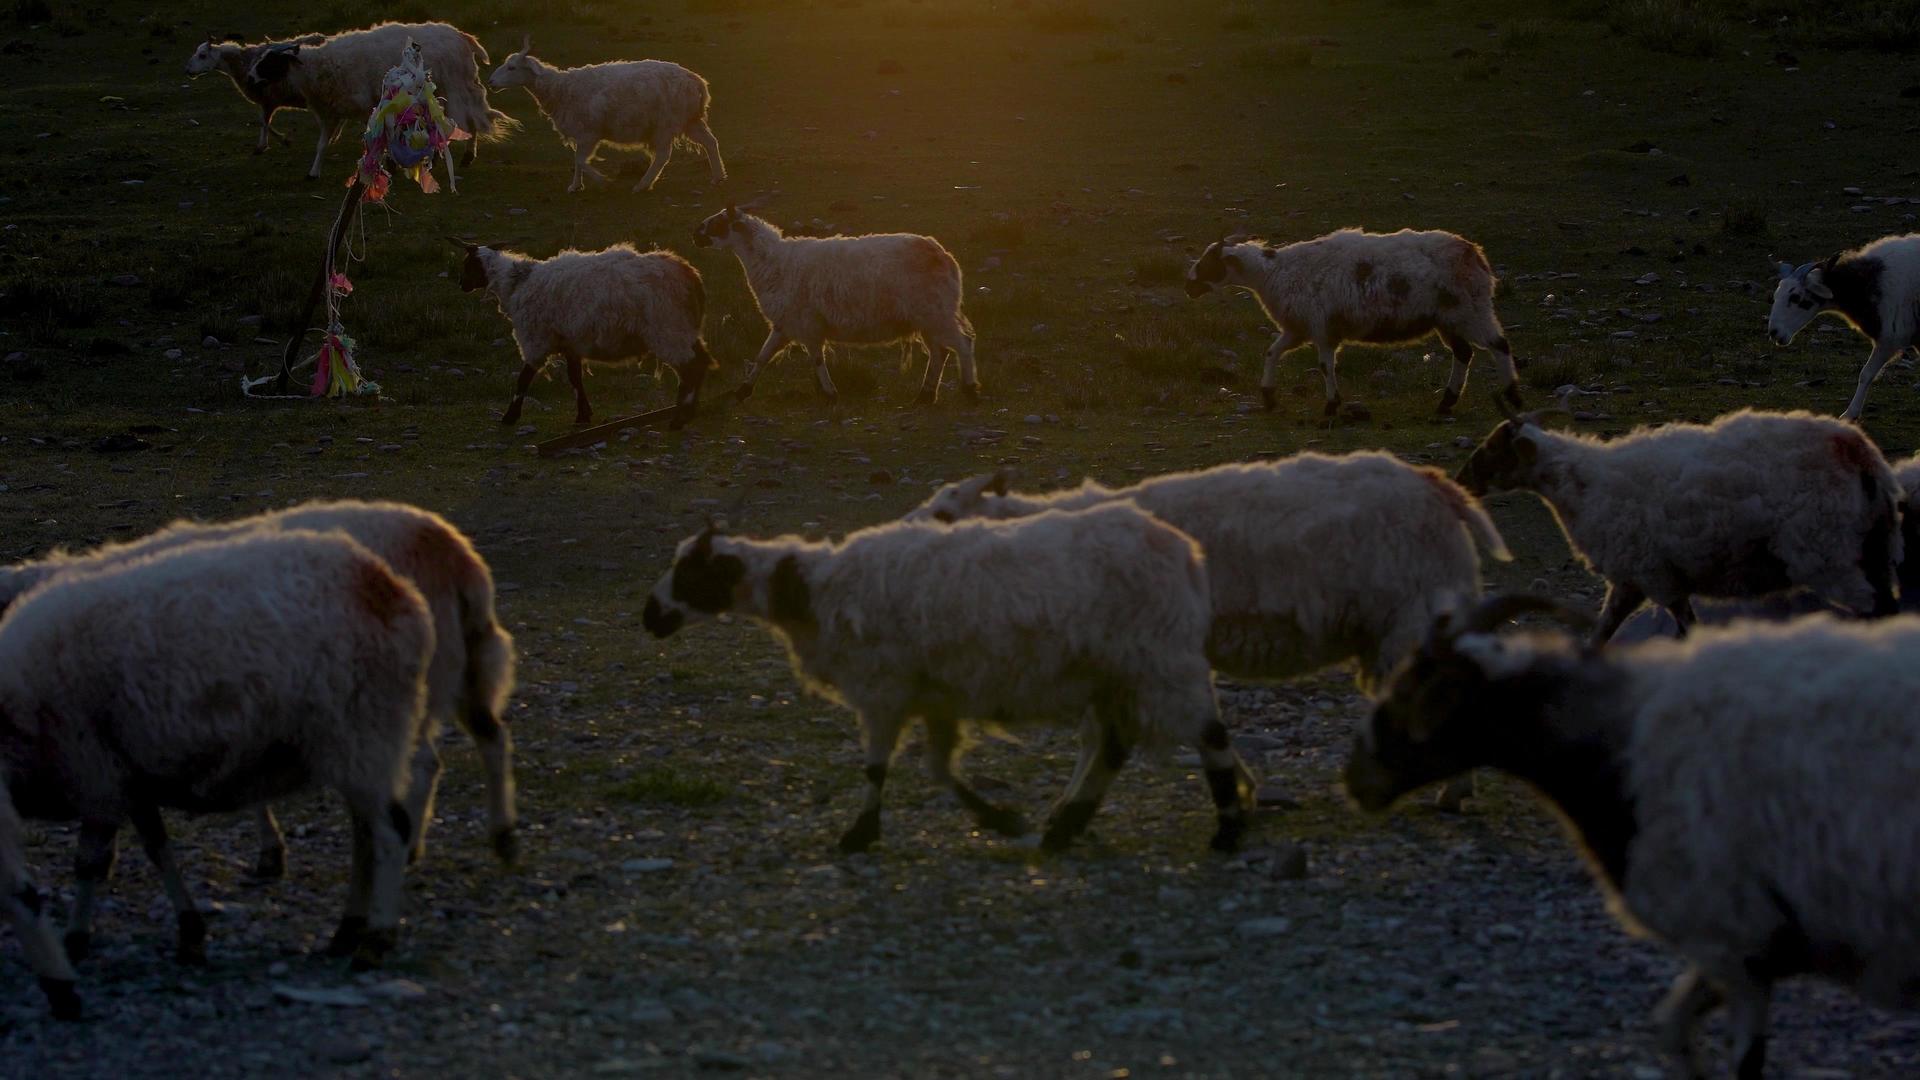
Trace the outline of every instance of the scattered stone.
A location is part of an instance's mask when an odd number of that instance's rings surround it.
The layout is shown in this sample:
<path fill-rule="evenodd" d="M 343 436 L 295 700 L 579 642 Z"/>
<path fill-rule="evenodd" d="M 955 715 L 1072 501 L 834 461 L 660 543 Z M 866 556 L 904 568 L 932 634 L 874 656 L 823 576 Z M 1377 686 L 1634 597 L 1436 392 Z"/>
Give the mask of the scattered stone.
<path fill-rule="evenodd" d="M 376 983 L 366 988 L 366 992 L 370 997 L 391 1001 L 409 1001 L 421 999 L 428 995 L 428 989 L 419 983 L 408 979 L 391 979 Z"/>
<path fill-rule="evenodd" d="M 371 1000 L 364 994 L 350 988 L 305 988 L 276 983 L 270 990 L 275 1000 L 284 1003 L 317 1005 L 341 1008 L 360 1008 L 370 1006 Z"/>
<path fill-rule="evenodd" d="M 1271 809 L 1294 810 L 1299 808 L 1301 804 L 1292 796 L 1281 782 L 1272 778 L 1261 782 L 1255 793 L 1255 802 L 1258 807 Z"/>
<path fill-rule="evenodd" d="M 142 280 L 138 275 L 130 273 L 115 275 L 108 279 L 110 284 L 121 287 L 135 287 L 141 284 Z"/>
<path fill-rule="evenodd" d="M 674 859 L 661 857 L 647 857 L 627 860 L 621 863 L 621 871 L 628 873 L 656 873 L 671 869 L 675 864 Z"/>
<path fill-rule="evenodd" d="M 222 344 L 220 340 L 217 336 L 209 334 L 203 337 L 201 344 L 204 349 L 215 349 L 220 348 Z"/>
<path fill-rule="evenodd" d="M 1254 940 L 1276 937 L 1288 933 L 1291 927 L 1291 919 L 1280 916 L 1269 916 L 1244 920 L 1237 924 L 1235 930 L 1236 935 L 1243 939 Z"/>
<path fill-rule="evenodd" d="M 881 486 L 893 484 L 895 479 L 892 473 L 884 468 L 872 472 L 868 478 L 869 484 Z"/>

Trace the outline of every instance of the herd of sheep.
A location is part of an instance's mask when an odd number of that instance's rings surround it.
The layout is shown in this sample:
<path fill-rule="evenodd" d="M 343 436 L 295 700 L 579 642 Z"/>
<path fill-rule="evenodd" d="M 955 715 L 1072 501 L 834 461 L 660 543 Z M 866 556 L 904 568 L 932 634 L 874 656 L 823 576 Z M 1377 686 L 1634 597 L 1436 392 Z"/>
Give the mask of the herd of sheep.
<path fill-rule="evenodd" d="M 1342 776 L 1355 804 L 1376 811 L 1432 783 L 1447 807 L 1471 795 L 1472 770 L 1490 766 L 1526 780 L 1560 813 L 1622 922 L 1673 947 L 1689 964 L 1658 1012 L 1661 1048 L 1692 1074 L 1697 1022 L 1724 1003 L 1741 1077 L 1762 1075 L 1770 991 L 1781 979 L 1815 974 L 1885 1006 L 1920 1007 L 1920 845 L 1906 801 L 1920 772 L 1920 622 L 1898 611 L 1920 605 L 1920 457 L 1895 467 L 1855 424 L 1802 413 L 1735 412 L 1708 424 L 1670 424 L 1607 441 L 1549 429 L 1519 407 L 1514 357 L 1493 308 L 1494 274 L 1479 246 L 1447 232 L 1345 232 L 1282 247 L 1232 238 L 1207 246 L 1187 274 L 1190 294 L 1232 285 L 1254 293 L 1277 328 L 1259 384 L 1270 408 L 1281 354 L 1310 343 L 1319 354 L 1329 414 L 1340 406 L 1335 359 L 1343 342 L 1392 343 L 1438 334 L 1455 359 L 1439 409 L 1457 405 L 1476 348 L 1496 356 L 1504 417 L 1452 478 L 1383 453 L 1317 454 L 1154 477 L 1131 487 L 1014 493 L 1003 474 L 948 483 L 903 517 L 832 541 L 728 535 L 711 526 L 682 542 L 646 601 L 643 626 L 658 637 L 727 612 L 764 624 L 785 646 L 801 683 L 858 715 L 864 743 L 865 799 L 839 846 L 863 852 L 881 837 L 884 782 L 904 727 L 923 722 L 930 770 L 983 829 L 1019 839 L 1033 835 L 1021 813 L 988 800 L 957 769 L 968 723 L 1078 725 L 1080 761 L 1035 841 L 1050 852 L 1070 846 L 1135 748 L 1182 744 L 1196 753 L 1216 817 L 1212 848 L 1233 851 L 1248 827 L 1255 785 L 1219 716 L 1212 673 L 1275 680 L 1346 664 L 1375 702 Z M 203 959 L 207 931 L 171 853 L 161 811 L 256 813 L 261 877 L 283 874 L 286 855 L 269 804 L 313 787 L 337 790 L 353 818 L 349 896 L 328 952 L 371 967 L 398 944 L 402 878 L 432 819 L 439 731 L 449 717 L 471 735 L 484 764 L 493 846 L 504 862 L 517 858 L 511 741 L 502 719 L 515 665 L 486 564 L 456 528 L 429 512 L 395 504 L 321 503 L 221 525 L 178 524 L 142 540 L 0 569 L 0 898 L 57 1017 L 80 1015 L 72 965 L 88 953 L 93 896 L 111 872 L 119 827 L 131 821 L 177 912 L 180 959 Z M 970 399 L 980 388 L 957 262 L 922 235 L 797 238 L 732 205 L 698 223 L 694 241 L 735 252 L 771 329 L 738 392 L 788 343 L 811 352 L 821 393 L 833 396 L 826 343 L 921 340 L 930 351 L 920 394 L 934 398 L 949 353 Z M 463 240 L 462 288 L 497 298 L 525 361 L 508 419 L 549 357 L 565 357 L 584 423 L 583 362 L 651 354 L 677 371 L 683 424 L 714 361 L 701 337 L 705 298 L 698 272 L 672 252 L 563 252 L 546 261 Z M 261 110 L 260 150 L 278 108 L 308 108 L 322 129 L 314 169 L 341 123 L 369 111 L 380 72 L 408 37 L 420 41 L 462 128 L 497 138 L 512 122 L 487 106 L 478 41 L 440 23 L 249 45 L 207 40 L 188 70 L 225 72 Z M 527 87 L 574 153 L 573 191 L 603 142 L 651 149 L 647 188 L 681 138 L 702 146 L 716 182 L 725 177 L 700 76 L 656 60 L 551 69 L 522 46 L 490 81 Z M 1875 342 L 1846 419 L 1857 418 L 1872 375 L 1912 342 L 1920 285 L 1920 237 L 1898 237 L 1802 267 L 1782 266 L 1769 332 L 1783 345 L 1818 312 L 1837 311 Z M 1528 596 L 1481 596 L 1481 557 L 1511 557 L 1478 495 L 1535 491 L 1609 591 L 1597 618 Z M 20 818 L 80 822 L 75 896 L 63 943 L 25 865 Z M 1789 620 L 1698 626 L 1693 600 L 1762 597 L 1791 590 L 1823 612 Z M 1613 633 L 1646 600 L 1671 613 L 1680 637 L 1621 645 Z M 1529 613 L 1580 631 L 1507 627 Z"/>

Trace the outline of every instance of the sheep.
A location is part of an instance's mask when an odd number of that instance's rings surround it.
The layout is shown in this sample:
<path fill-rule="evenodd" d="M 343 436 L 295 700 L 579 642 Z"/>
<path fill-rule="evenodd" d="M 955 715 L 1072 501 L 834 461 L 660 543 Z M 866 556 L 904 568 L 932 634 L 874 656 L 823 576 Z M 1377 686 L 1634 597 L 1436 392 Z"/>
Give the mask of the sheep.
<path fill-rule="evenodd" d="M 1009 726 L 1092 715 L 1083 727 L 1080 764 L 1040 840 L 1046 850 L 1062 850 L 1087 826 L 1113 776 L 1138 742 L 1186 741 L 1198 749 L 1218 815 L 1213 849 L 1233 851 L 1243 830 L 1253 787 L 1219 719 L 1204 644 L 1210 616 L 1202 558 L 1191 539 L 1126 503 L 1074 513 L 1051 512 L 1016 522 L 894 523 L 857 531 L 836 545 L 788 536 L 765 540 L 720 535 L 711 527 L 679 545 L 671 568 L 654 587 L 642 615 L 645 628 L 661 639 L 692 622 L 734 610 L 765 625 L 786 645 L 793 668 L 808 691 L 856 712 L 864 734 L 867 788 L 863 809 L 839 843 L 844 852 L 864 851 L 880 837 L 881 792 L 901 729 L 915 715 L 927 722 L 928 769 L 985 828 L 1012 837 L 1027 831 L 1018 814 L 987 802 L 953 770 L 963 719 L 979 719 Z"/>
<path fill-rule="evenodd" d="M 1804 974 L 1832 980 L 1879 1006 L 1920 1007 L 1920 860 L 1911 788 L 1920 770 L 1920 727 L 1911 704 L 1920 697 L 1920 621 L 1906 616 L 1866 624 L 1819 614 L 1792 621 L 1700 629 L 1686 639 L 1595 650 L 1554 631 L 1498 637 L 1490 631 L 1509 615 L 1547 603 L 1504 596 L 1435 629 L 1357 736 L 1343 780 L 1361 809 L 1380 812 L 1414 789 L 1472 766 L 1491 765 L 1530 783 L 1557 812 L 1626 930 L 1665 942 L 1689 963 L 1655 1014 L 1660 1044 L 1686 1075 L 1700 1075 L 1692 1047 L 1695 1026 L 1715 1005 L 1727 1004 L 1739 1077 L 1762 1076 L 1770 994 L 1778 981 Z"/>
<path fill-rule="evenodd" d="M 1510 412 L 1465 462 L 1456 479 L 1474 495 L 1524 488 L 1538 494 L 1557 518 L 1576 557 L 1609 582 L 1594 640 L 1604 643 L 1644 599 L 1666 607 L 1683 629 L 1696 623 L 1691 596 L 1754 597 L 1802 585 L 1843 610 L 1879 616 L 1896 611 L 1892 581 L 1903 550 L 1898 517 L 1899 488 L 1880 450 L 1854 426 L 1802 412 L 1737 411 L 1705 425 L 1679 423 L 1640 429 L 1610 442 L 1543 428 L 1535 416 Z"/>
<path fill-rule="evenodd" d="M 651 155 L 650 165 L 633 192 L 650 191 L 670 159 L 676 139 L 686 138 L 701 146 L 707 158 L 713 186 L 725 182 L 727 175 L 717 140 L 707 123 L 711 92 L 705 78 L 675 63 L 653 60 L 611 62 L 564 69 L 551 67 L 532 55 L 529 35 L 519 51 L 509 56 L 490 74 L 489 83 L 495 90 L 524 86 L 575 157 L 568 193 L 584 190 L 587 176 L 606 183 L 608 178 L 589 163 L 602 143 L 623 149 L 644 147 Z"/>
<path fill-rule="evenodd" d="M 265 153 L 270 144 L 270 137 L 278 139 L 282 145 L 291 145 L 288 136 L 272 126 L 273 115 L 280 109 L 306 109 L 306 101 L 283 82 L 251 87 L 246 77 L 254 62 L 272 48 L 289 42 L 273 42 L 245 45 L 239 35 L 217 35 L 208 30 L 205 41 L 198 46 L 186 63 L 186 73 L 193 78 L 215 71 L 225 74 L 243 96 L 261 109 L 260 133 L 253 154 Z M 300 45 L 318 45 L 325 35 L 312 34 L 298 40 Z"/>
<path fill-rule="evenodd" d="M 1266 352 L 1260 386 L 1265 408 L 1276 408 L 1277 367 L 1283 354 L 1309 342 L 1316 348 L 1325 386 L 1325 416 L 1334 416 L 1341 403 L 1336 371 L 1338 351 L 1346 341 L 1385 345 L 1412 343 L 1436 332 L 1454 356 L 1451 373 L 1437 412 L 1449 415 L 1460 397 L 1476 347 L 1492 351 L 1504 379 L 1503 395 L 1517 407 L 1521 402 L 1514 358 L 1492 304 L 1497 280 L 1480 246 L 1450 232 L 1403 230 L 1386 235 L 1345 228 L 1313 240 L 1276 247 L 1257 240 L 1224 239 L 1208 246 L 1188 270 L 1186 292 L 1194 299 L 1221 285 L 1251 291 L 1279 332 Z"/>
<path fill-rule="evenodd" d="M 1920 453 L 1891 467 L 1900 490 L 1903 553 L 1898 572 L 1901 609 L 1910 611 L 1920 609 Z"/>
<path fill-rule="evenodd" d="M 234 811 L 321 785 L 341 794 L 353 818 L 354 864 L 345 912 L 328 954 L 353 956 L 355 968 L 375 967 L 396 943 L 411 816 L 405 803 L 409 761 L 423 732 L 427 667 L 435 645 L 432 613 L 416 587 L 341 533 L 261 531 L 214 543 L 194 544 L 97 570 L 56 576 L 22 596 L 0 621 L 0 771 L 22 816 L 81 822 L 67 952 L 77 960 L 88 953 L 96 888 L 111 874 L 119 828 L 130 819 L 165 885 L 177 919 L 176 960 L 204 964 L 206 926 L 174 862 L 160 810 L 167 807 L 200 813 Z"/>
<path fill-rule="evenodd" d="M 530 382 L 554 354 L 563 355 L 576 400 L 576 424 L 587 424 L 593 416 L 584 386 L 583 361 L 615 361 L 649 355 L 670 365 L 678 375 L 677 408 L 669 427 L 682 428 L 697 411 L 699 392 L 708 371 L 718 367 L 702 337 L 706 293 L 698 270 L 668 250 L 640 253 L 624 243 L 590 253 L 567 249 L 542 261 L 492 245 L 475 244 L 450 238 L 464 253 L 460 284 L 463 292 L 488 291 L 511 322 L 523 363 L 513 396 L 500 423 L 517 423 Z"/>
<path fill-rule="evenodd" d="M 326 147 L 346 123 L 362 124 L 379 103 L 384 77 L 410 42 L 418 43 L 451 121 L 474 137 L 465 148 L 462 165 L 472 164 L 475 140 L 503 138 L 517 124 L 510 116 L 489 107 L 485 85 L 479 80 L 478 65 L 489 62 L 486 51 L 475 37 L 441 22 L 412 24 L 387 22 L 365 29 L 332 35 L 312 44 L 308 39 L 270 46 L 254 61 L 246 76 L 248 96 L 291 95 L 301 98 L 318 123 L 319 135 L 308 179 L 318 179 Z"/>
<path fill-rule="evenodd" d="M 1860 373 L 1855 391 L 1841 418 L 1859 420 L 1869 387 L 1887 363 L 1915 344 L 1920 331 L 1920 233 L 1882 238 L 1858 249 L 1836 253 L 1817 263 L 1809 262 L 1796 267 L 1781 261 L 1767 330 L 1776 346 L 1788 346 L 1800 330 L 1822 312 L 1834 312 L 1869 339 L 1873 347 Z"/>
<path fill-rule="evenodd" d="M 219 524 L 178 521 L 144 538 L 77 553 L 56 552 L 41 560 L 0 568 L 0 613 L 28 589 L 57 576 L 118 565 L 186 545 L 226 540 L 252 533 L 278 530 L 341 531 L 382 559 L 423 593 L 433 611 L 436 644 L 428 673 L 428 729 L 412 760 L 407 809 L 414 826 L 409 858 L 422 858 L 442 765 L 435 744 L 442 724 L 450 719 L 466 730 L 479 750 L 485 773 L 492 848 L 503 863 L 514 864 L 518 854 L 511 737 L 503 722 L 506 702 L 514 684 L 514 641 L 495 617 L 492 572 L 462 532 L 447 520 L 421 508 L 390 502 L 322 501 Z M 263 881 L 284 876 L 287 850 L 269 804 L 262 803 L 255 812 L 260 846 L 252 874 Z"/>
<path fill-rule="evenodd" d="M 0 774 L 0 907 L 4 907 L 30 967 L 34 970 L 55 1019 L 75 1020 L 80 1018 L 81 1002 L 74 988 L 76 977 L 46 913 L 45 898 L 30 876 L 26 862 L 22 824 L 12 804 L 4 776 Z"/>
<path fill-rule="evenodd" d="M 969 402 L 978 402 L 980 386 L 975 366 L 973 326 L 962 310 L 962 274 L 956 259 L 934 238 L 906 233 L 820 237 L 786 237 L 770 222 L 731 205 L 694 228 L 695 245 L 732 250 L 742 265 L 757 306 L 770 325 L 770 333 L 735 394 L 742 401 L 751 394 L 760 370 L 789 343 L 797 343 L 813 355 L 817 388 L 831 401 L 838 396 L 826 366 L 826 343 L 884 343 L 918 336 L 929 351 L 917 402 L 934 403 L 949 353 L 959 355 L 962 390 Z"/>

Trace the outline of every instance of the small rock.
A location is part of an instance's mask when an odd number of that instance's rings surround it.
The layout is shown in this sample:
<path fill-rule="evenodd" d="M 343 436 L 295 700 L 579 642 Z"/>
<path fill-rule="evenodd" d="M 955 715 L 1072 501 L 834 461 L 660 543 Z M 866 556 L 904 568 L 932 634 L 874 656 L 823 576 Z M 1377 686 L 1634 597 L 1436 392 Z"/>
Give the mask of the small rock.
<path fill-rule="evenodd" d="M 220 347 L 222 343 L 218 337 L 213 335 L 206 335 L 201 342 L 202 347 L 208 349 L 216 349 Z"/>
<path fill-rule="evenodd" d="M 1255 794 L 1255 802 L 1258 807 L 1291 810 L 1300 808 L 1300 803 L 1288 793 L 1284 785 L 1277 780 L 1269 778 L 1259 785 Z"/>
<path fill-rule="evenodd" d="M 178 360 L 182 358 L 184 354 L 182 349 L 177 348 L 169 348 L 163 353 L 163 357 L 168 360 Z"/>
<path fill-rule="evenodd" d="M 1275 937 L 1286 934 L 1291 929 L 1291 919 L 1280 916 L 1269 916 L 1244 920 L 1237 924 L 1235 930 L 1236 935 L 1244 939 L 1254 940 Z"/>
<path fill-rule="evenodd" d="M 736 1071 L 748 1068 L 752 1062 L 740 1055 L 715 1049 L 695 1048 L 689 1053 L 698 1067 L 705 1070 L 724 1071 Z"/>
<path fill-rule="evenodd" d="M 1643 286 L 1657 284 L 1661 279 L 1657 273 L 1649 272 L 1634 280 L 1634 284 Z"/>
<path fill-rule="evenodd" d="M 134 287 L 140 285 L 142 280 L 138 275 L 130 273 L 124 273 L 109 278 L 109 283 L 116 286 L 125 287 Z"/>
<path fill-rule="evenodd" d="M 628 859 L 621 864 L 621 871 L 629 873 L 655 873 L 671 869 L 675 864 L 673 859 L 661 857 Z"/>
<path fill-rule="evenodd" d="M 344 1008 L 355 1008 L 366 1007 L 371 1004 L 370 999 L 358 991 L 348 988 L 304 988 L 275 983 L 271 990 L 273 997 L 283 1003 L 308 1004 Z"/>
<path fill-rule="evenodd" d="M 392 1001 L 411 1001 L 426 997 L 428 993 L 427 989 L 419 983 L 408 979 L 391 979 L 377 983 L 366 988 L 366 993 L 372 997 Z"/>
<path fill-rule="evenodd" d="M 1028 414 L 1023 417 L 1023 422 L 1030 425 L 1037 425 L 1043 423 L 1043 417 L 1039 414 Z"/>
<path fill-rule="evenodd" d="M 890 470 L 880 469 L 871 473 L 868 478 L 868 482 L 873 485 L 890 485 L 896 481 Z"/>

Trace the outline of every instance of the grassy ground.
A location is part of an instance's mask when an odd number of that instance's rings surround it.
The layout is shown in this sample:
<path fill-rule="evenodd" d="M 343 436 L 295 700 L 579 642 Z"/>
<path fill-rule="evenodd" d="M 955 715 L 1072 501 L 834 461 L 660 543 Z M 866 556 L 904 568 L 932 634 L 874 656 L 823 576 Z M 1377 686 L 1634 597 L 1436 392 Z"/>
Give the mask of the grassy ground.
<path fill-rule="evenodd" d="M 40 1071 L 83 1070 L 106 1053 L 135 1073 L 194 1061 L 211 1074 L 260 1069 L 512 1073 L 699 1069 L 1032 1075 L 1329 1073 L 1632 1073 L 1651 1064 L 1639 1016 L 1668 967 L 1618 938 L 1540 814 L 1499 782 L 1469 825 L 1415 812 L 1382 829 L 1353 817 L 1328 788 L 1344 725 L 1362 710 L 1341 676 L 1229 696 L 1240 723 L 1280 739 L 1264 764 L 1299 790 L 1303 806 L 1264 831 L 1305 843 L 1315 868 L 1297 885 L 1200 860 L 1204 802 L 1180 769 L 1142 768 L 1121 783 L 1091 852 L 1052 862 L 962 832 L 959 813 L 909 769 L 884 855 L 830 863 L 831 839 L 857 803 L 857 756 L 847 719 L 802 698 L 766 636 L 742 625 L 704 627 L 659 645 L 640 634 L 637 611 L 675 543 L 717 507 L 751 530 L 837 532 L 897 515 L 938 480 L 1011 464 L 1030 482 L 1106 478 L 1312 449 L 1385 448 L 1451 468 L 1494 415 L 1479 378 L 1454 424 L 1428 419 L 1446 367 L 1423 348 L 1348 351 L 1342 383 L 1373 421 L 1323 428 L 1318 378 L 1303 355 L 1285 369 L 1281 410 L 1259 413 L 1253 384 L 1269 332 L 1248 298 L 1185 300 L 1178 279 L 1203 243 L 1227 231 L 1295 241 L 1343 225 L 1453 228 L 1483 243 L 1505 282 L 1499 303 L 1536 402 L 1571 383 L 1582 429 L 1605 432 L 1748 405 L 1838 410 L 1867 346 L 1835 328 L 1776 352 L 1763 337 L 1773 255 L 1798 262 L 1912 226 L 1912 60 L 1825 48 L 1734 17 L 1717 21 L 1708 59 L 1649 50 L 1637 23 L 1510 0 L 1243 3 L 690 0 L 653 6 L 562 0 L 528 25 L 505 2 L 228 6 L 194 1 L 156 7 L 17 4 L 0 77 L 0 399 L 0 558 L 133 535 L 178 516 L 229 517 L 320 495 L 400 497 L 451 515 L 492 560 L 525 662 L 514 713 L 533 865 L 504 877 L 481 858 L 472 756 L 456 748 L 436 853 L 414 880 L 411 976 L 428 999 L 371 1016 L 272 1004 L 267 984 L 340 978 L 298 955 L 332 910 L 345 841 L 316 804 L 283 893 L 240 892 L 243 834 L 221 822 L 183 829 L 202 889 L 242 912 L 212 975 L 181 977 L 153 959 L 167 929 L 143 867 L 127 866 L 106 932 L 131 940 L 87 972 L 108 1023 L 83 1038 L 41 1024 L 17 962 L 1 966 L 0 1041 Z M 988 399 L 919 410 L 892 349 L 838 352 L 839 411 L 821 409 L 802 363 L 775 369 L 747 405 L 714 404 L 686 433 L 641 432 L 593 452 L 543 462 L 525 446 L 568 429 L 565 383 L 541 383 L 526 428 L 496 425 L 517 360 L 492 305 L 457 290 L 451 233 L 543 253 L 628 240 L 680 248 L 705 273 L 722 390 L 765 334 L 732 257 L 691 249 L 691 226 L 723 203 L 761 195 L 780 224 L 938 235 L 962 260 Z M 568 157 L 522 91 L 495 95 L 527 128 L 482 153 L 455 197 L 403 189 L 367 218 L 344 318 L 385 398 L 378 403 L 245 402 L 239 375 L 274 363 L 305 292 L 355 151 L 335 146 L 323 182 L 305 182 L 311 123 L 284 113 L 295 146 L 250 158 L 255 114 L 218 75 L 189 83 L 179 71 L 206 26 L 260 36 L 430 14 L 475 31 L 499 61 L 530 31 L 545 60 L 669 57 L 705 74 L 731 181 L 714 191 L 697 156 L 679 156 L 651 194 L 629 194 L 641 162 L 610 153 L 627 183 L 566 197 Z M 1896 1074 L 1920 1052 L 1913 1030 L 1820 998 L 1820 1023 L 1782 1019 L 1783 1060 Z M 1494 502 L 1519 558 L 1498 581 L 1593 596 L 1535 501 Z M 1036 808 L 1067 774 L 1071 748 L 1047 736 L 1025 748 L 987 747 L 980 763 Z M 1892 368 L 1868 408 L 1867 428 L 1892 453 L 1920 438 L 1913 372 Z M 590 389 L 603 417 L 665 402 L 650 374 L 600 369 Z M 1277 911 L 1297 924 L 1284 946 L 1235 929 Z M 37 857 L 57 868 L 70 837 L 48 829 Z M 151 448 L 109 453 L 100 440 L 132 430 Z M 653 857 L 676 860 L 664 874 L 620 867 Z"/>

